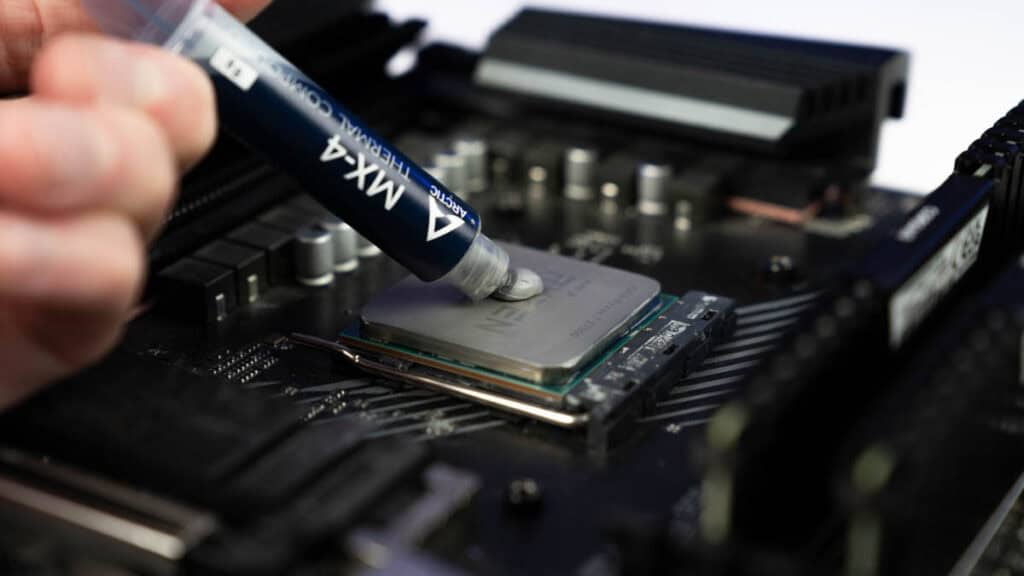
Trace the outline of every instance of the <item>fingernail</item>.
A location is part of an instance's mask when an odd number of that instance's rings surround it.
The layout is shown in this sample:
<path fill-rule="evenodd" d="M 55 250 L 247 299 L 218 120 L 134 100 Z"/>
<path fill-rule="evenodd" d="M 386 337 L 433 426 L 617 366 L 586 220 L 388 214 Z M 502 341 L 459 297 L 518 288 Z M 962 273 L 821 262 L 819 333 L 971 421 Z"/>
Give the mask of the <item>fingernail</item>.
<path fill-rule="evenodd" d="M 134 59 L 134 82 L 136 106 L 145 107 L 168 99 L 172 94 L 173 88 L 166 70 L 153 56 L 141 56 Z"/>

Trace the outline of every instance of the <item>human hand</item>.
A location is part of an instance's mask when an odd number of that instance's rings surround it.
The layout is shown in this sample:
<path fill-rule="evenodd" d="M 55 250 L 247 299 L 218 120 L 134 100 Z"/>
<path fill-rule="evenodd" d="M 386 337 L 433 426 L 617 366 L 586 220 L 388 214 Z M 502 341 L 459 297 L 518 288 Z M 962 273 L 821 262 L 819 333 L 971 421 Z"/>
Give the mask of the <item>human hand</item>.
<path fill-rule="evenodd" d="M 217 132 L 213 90 L 205 74 L 193 64 L 155 48 L 98 36 L 77 0 L 1 0 L 0 5 L 0 93 L 30 88 L 30 97 L 0 101 L 0 409 L 13 404 L 46 383 L 68 375 L 98 360 L 116 343 L 142 286 L 145 270 L 145 243 L 156 235 L 172 202 L 179 175 L 208 151 Z M 252 16 L 271 0 L 221 0 L 222 5 L 245 19 Z"/>

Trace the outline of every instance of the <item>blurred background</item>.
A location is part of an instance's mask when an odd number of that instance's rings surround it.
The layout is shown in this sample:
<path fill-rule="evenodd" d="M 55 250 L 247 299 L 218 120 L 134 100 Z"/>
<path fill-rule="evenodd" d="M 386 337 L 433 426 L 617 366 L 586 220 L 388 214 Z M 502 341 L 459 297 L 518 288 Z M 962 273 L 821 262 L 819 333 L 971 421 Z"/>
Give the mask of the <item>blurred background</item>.
<path fill-rule="evenodd" d="M 977 0 L 972 2 L 947 0 L 716 0 L 712 1 L 670 0 L 488 0 L 480 3 L 461 0 L 376 0 L 377 7 L 396 18 L 422 17 L 429 22 L 428 39 L 482 48 L 491 32 L 524 4 L 558 9 L 839 41 L 874 44 L 909 50 L 912 56 L 910 88 L 905 119 L 886 123 L 882 137 L 880 162 L 873 179 L 877 185 L 923 193 L 935 188 L 949 173 L 956 155 L 997 118 L 1024 98 L 1024 69 L 1017 51 L 1024 28 L 1024 0 Z"/>

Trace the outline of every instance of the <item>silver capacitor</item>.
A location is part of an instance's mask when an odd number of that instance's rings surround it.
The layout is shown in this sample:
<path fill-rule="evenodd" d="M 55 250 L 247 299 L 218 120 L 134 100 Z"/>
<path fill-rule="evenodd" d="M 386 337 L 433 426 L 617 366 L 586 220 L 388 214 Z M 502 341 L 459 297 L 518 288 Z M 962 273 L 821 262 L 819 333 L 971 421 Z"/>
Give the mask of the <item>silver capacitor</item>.
<path fill-rule="evenodd" d="M 566 151 L 564 163 L 564 195 L 568 200 L 587 201 L 595 198 L 596 168 L 598 156 L 597 151 L 591 148 L 573 147 Z"/>
<path fill-rule="evenodd" d="M 644 163 L 639 166 L 637 173 L 637 210 L 639 214 L 657 216 L 666 214 L 670 203 L 668 187 L 673 172 L 671 166 L 662 164 Z"/>
<path fill-rule="evenodd" d="M 347 273 L 355 270 L 359 267 L 358 240 L 357 234 L 353 228 L 342 220 L 331 215 L 321 221 L 320 226 L 331 233 L 334 253 L 334 271 L 338 273 Z"/>
<path fill-rule="evenodd" d="M 424 170 L 433 177 L 443 184 L 444 184 L 444 178 L 446 175 L 446 171 L 443 169 L 435 165 L 430 165 L 428 166 L 424 166 Z"/>
<path fill-rule="evenodd" d="M 308 226 L 301 229 L 296 233 L 295 244 L 295 277 L 297 282 L 305 286 L 316 287 L 326 286 L 332 283 L 334 278 L 335 264 L 334 242 L 331 232 L 320 226 Z"/>
<path fill-rule="evenodd" d="M 381 255 L 382 253 L 381 249 L 364 237 L 364 236 L 357 234 L 358 257 L 366 259 L 375 258 Z"/>
<path fill-rule="evenodd" d="M 468 187 L 468 176 L 469 174 L 466 161 L 463 157 L 454 152 L 443 152 L 435 155 L 434 160 L 434 165 L 438 180 L 443 184 L 452 192 L 461 198 L 466 198 Z"/>
<path fill-rule="evenodd" d="M 453 145 L 455 154 L 464 159 L 466 178 L 466 190 L 470 193 L 479 193 L 485 191 L 489 184 L 489 149 L 487 141 L 481 138 L 473 137 L 464 137 L 456 139 Z"/>

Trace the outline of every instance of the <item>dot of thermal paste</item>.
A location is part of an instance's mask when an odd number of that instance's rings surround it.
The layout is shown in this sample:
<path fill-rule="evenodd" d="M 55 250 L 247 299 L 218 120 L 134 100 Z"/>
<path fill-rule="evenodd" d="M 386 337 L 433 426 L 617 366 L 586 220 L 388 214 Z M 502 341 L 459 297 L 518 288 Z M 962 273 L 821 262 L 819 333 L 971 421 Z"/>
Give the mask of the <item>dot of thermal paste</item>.
<path fill-rule="evenodd" d="M 508 281 L 492 295 L 493 298 L 512 302 L 528 300 L 541 294 L 544 289 L 543 281 L 539 275 L 533 271 L 525 268 L 515 268 L 510 270 Z"/>

